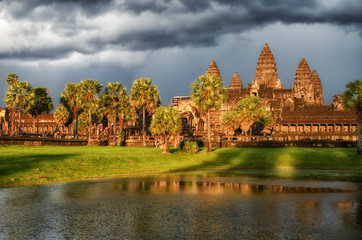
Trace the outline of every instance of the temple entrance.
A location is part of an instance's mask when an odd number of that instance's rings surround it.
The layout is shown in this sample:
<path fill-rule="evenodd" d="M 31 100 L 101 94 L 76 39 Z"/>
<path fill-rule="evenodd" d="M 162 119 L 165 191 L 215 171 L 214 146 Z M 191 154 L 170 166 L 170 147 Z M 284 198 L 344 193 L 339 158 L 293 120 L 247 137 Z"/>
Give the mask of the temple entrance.
<path fill-rule="evenodd" d="M 188 111 L 189 112 L 186 112 L 182 113 L 181 118 L 182 122 L 182 126 L 183 130 L 185 130 L 189 131 L 194 129 L 193 123 L 194 117 L 192 113 Z"/>

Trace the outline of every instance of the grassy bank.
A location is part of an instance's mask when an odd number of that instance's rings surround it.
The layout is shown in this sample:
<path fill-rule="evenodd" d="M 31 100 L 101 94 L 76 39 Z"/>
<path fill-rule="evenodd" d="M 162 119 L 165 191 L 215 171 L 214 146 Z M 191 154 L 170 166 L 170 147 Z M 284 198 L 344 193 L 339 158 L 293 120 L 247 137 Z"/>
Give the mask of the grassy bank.
<path fill-rule="evenodd" d="M 80 147 L 45 146 L 0 146 L 0 186 L 23 185 L 70 181 L 94 178 L 156 174 L 166 172 L 184 172 L 202 170 L 212 170 L 222 173 L 232 169 L 234 174 L 244 176 L 293 179 L 313 179 L 328 180 L 361 181 L 362 177 L 362 158 L 356 154 L 356 149 L 346 148 L 267 148 L 217 149 L 211 153 L 207 153 L 204 149 L 196 155 L 181 154 L 175 149 L 172 154 L 162 155 L 159 148 L 107 147 L 92 147 L 88 146 Z"/>

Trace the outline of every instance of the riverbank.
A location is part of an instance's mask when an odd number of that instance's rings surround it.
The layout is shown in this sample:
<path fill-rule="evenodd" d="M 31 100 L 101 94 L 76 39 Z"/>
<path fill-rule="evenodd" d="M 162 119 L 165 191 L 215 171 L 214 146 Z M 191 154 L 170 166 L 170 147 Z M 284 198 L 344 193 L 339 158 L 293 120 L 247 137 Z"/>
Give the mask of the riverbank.
<path fill-rule="evenodd" d="M 267 178 L 351 181 L 362 182 L 362 157 L 356 154 L 356 149 L 352 148 L 243 148 L 231 149 L 227 148 L 217 149 L 210 153 L 203 149 L 197 155 L 190 155 L 179 153 L 177 149 L 171 149 L 172 154 L 162 155 L 159 148 L 123 147 L 105 147 L 83 146 L 76 147 L 56 146 L 0 146 L 0 186 L 16 186 L 74 181 L 98 178 L 111 178 L 135 175 L 149 175 L 171 173 L 205 172 L 230 173 L 231 169 L 233 174 L 243 176 Z"/>

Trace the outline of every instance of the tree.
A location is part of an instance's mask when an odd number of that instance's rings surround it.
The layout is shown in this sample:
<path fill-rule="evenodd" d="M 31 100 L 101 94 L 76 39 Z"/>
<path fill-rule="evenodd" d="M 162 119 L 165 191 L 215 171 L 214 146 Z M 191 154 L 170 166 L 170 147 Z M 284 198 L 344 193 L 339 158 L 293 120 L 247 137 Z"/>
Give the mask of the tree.
<path fill-rule="evenodd" d="M 221 79 L 214 74 L 206 74 L 199 77 L 198 80 L 194 81 L 191 87 L 192 92 L 191 93 L 191 97 L 194 103 L 199 109 L 202 112 L 207 113 L 207 120 L 208 142 L 208 151 L 211 152 L 211 148 L 210 117 L 210 113 L 211 109 L 218 110 L 226 99 L 226 87 L 223 87 L 223 83 Z"/>
<path fill-rule="evenodd" d="M 358 151 L 357 149 L 358 154 L 362 154 L 362 80 L 355 80 L 354 82 L 350 82 L 345 86 L 349 89 L 348 90 L 344 92 L 343 97 L 343 103 L 342 103 L 346 110 L 355 111 L 357 115 L 358 140 Z"/>
<path fill-rule="evenodd" d="M 263 108 L 262 103 L 259 97 L 255 96 L 248 96 L 238 102 L 233 108 L 233 111 L 237 112 L 237 117 L 236 121 L 238 121 L 242 130 L 244 134 L 245 135 L 253 124 L 263 116 Z"/>
<path fill-rule="evenodd" d="M 29 100 L 29 94 L 31 90 L 31 86 L 30 85 L 27 81 L 21 82 L 19 81 L 19 77 L 15 74 L 9 74 L 6 80 L 10 88 L 6 91 L 4 100 L 8 108 L 14 108 L 14 107 L 18 108 L 19 114 L 19 119 L 18 132 L 20 136 L 21 130 L 21 119 L 22 111 L 26 109 L 25 108 Z M 12 124 L 13 128 L 14 124 Z"/>
<path fill-rule="evenodd" d="M 169 153 L 168 146 L 168 142 L 171 136 L 177 136 L 180 132 L 182 128 L 182 124 L 181 119 L 179 112 L 175 109 L 170 107 L 158 107 L 155 112 L 154 118 L 152 120 L 150 127 L 150 132 L 156 137 L 160 138 L 161 142 L 160 146 L 162 150 L 162 153 Z"/>
<path fill-rule="evenodd" d="M 150 113 L 157 107 L 160 105 L 160 95 L 158 90 L 156 86 L 152 84 L 152 80 L 148 78 L 138 78 L 133 84 L 130 93 L 130 97 L 133 104 L 137 109 L 142 109 L 142 130 L 143 142 L 143 146 L 146 146 L 146 134 L 145 130 L 146 126 L 145 120 L 146 114 L 146 108 L 149 113 Z"/>
<path fill-rule="evenodd" d="M 272 133 L 274 120 L 271 112 L 269 111 L 264 110 L 262 115 L 260 119 L 258 121 L 263 127 L 264 128 L 263 132 L 266 133 L 269 131 L 270 135 Z"/>
<path fill-rule="evenodd" d="M 80 93 L 82 105 L 86 108 L 88 108 L 88 145 L 92 144 L 91 143 L 91 137 L 92 117 L 92 108 L 96 107 L 99 95 L 100 92 L 102 88 L 102 87 L 101 83 L 100 85 L 97 80 L 89 79 L 85 79 L 80 82 Z"/>
<path fill-rule="evenodd" d="M 49 92 L 48 88 L 44 87 L 36 87 L 31 90 L 28 104 L 27 105 L 27 109 L 28 113 L 32 116 L 33 120 L 37 119 L 36 132 L 37 135 L 38 133 L 38 124 L 39 126 L 38 116 L 41 114 L 46 113 L 48 114 L 53 108 L 53 101 L 51 97 L 49 96 Z"/>
<path fill-rule="evenodd" d="M 70 118 L 70 114 L 68 110 L 63 104 L 59 104 L 57 108 L 54 113 L 54 118 L 57 123 L 61 126 L 63 126 L 68 122 Z"/>
<path fill-rule="evenodd" d="M 107 109 L 109 109 L 112 114 L 113 118 L 113 135 L 114 145 L 116 145 L 116 133 L 117 117 L 118 113 L 121 113 L 121 119 L 119 120 L 123 121 L 123 113 L 129 104 L 129 98 L 125 88 L 121 83 L 115 82 L 117 83 L 111 83 L 111 82 L 107 84 L 105 91 L 102 95 L 102 105 Z"/>
<path fill-rule="evenodd" d="M 226 129 L 227 134 L 230 133 L 234 134 L 235 130 L 240 127 L 237 121 L 235 121 L 237 118 L 237 112 L 235 111 L 229 110 L 231 111 L 226 111 L 223 116 L 222 121 L 222 126 L 223 124 L 225 131 Z"/>
<path fill-rule="evenodd" d="M 258 122 L 262 127 L 271 128 L 273 121 L 272 115 L 270 111 L 263 110 L 262 102 L 259 97 L 255 96 L 247 96 L 241 100 L 229 111 L 224 114 L 223 118 L 223 122 L 224 126 L 228 126 L 234 129 L 240 126 L 245 136 L 249 130 L 254 123 Z"/>
<path fill-rule="evenodd" d="M 73 133 L 76 134 L 78 133 L 78 116 L 79 114 L 82 110 L 82 105 L 80 93 L 80 84 L 74 83 L 67 83 L 64 90 L 61 94 L 60 101 L 69 111 L 72 115 L 72 119 L 73 117 L 72 123 Z M 75 128 L 74 125 L 74 121 L 75 123 Z"/>

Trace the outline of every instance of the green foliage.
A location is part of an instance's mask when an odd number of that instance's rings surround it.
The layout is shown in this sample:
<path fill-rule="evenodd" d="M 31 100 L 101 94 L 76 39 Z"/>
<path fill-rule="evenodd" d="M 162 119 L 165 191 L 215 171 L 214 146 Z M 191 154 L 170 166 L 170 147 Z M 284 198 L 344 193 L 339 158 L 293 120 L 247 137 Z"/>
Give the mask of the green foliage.
<path fill-rule="evenodd" d="M 99 96 L 99 94 L 102 88 L 102 85 L 98 83 L 98 81 L 97 80 L 89 79 L 85 79 L 80 82 L 79 88 L 80 98 L 82 105 L 86 108 L 90 108 L 95 107 L 93 106 L 97 104 L 97 100 Z"/>
<path fill-rule="evenodd" d="M 195 154 L 199 152 L 199 147 L 196 141 L 182 140 L 180 146 L 180 151 L 183 152 L 190 154 Z"/>
<path fill-rule="evenodd" d="M 9 107 L 16 107 L 20 109 L 20 110 L 24 110 L 29 101 L 29 98 L 31 90 L 32 89 L 30 85 L 27 81 L 21 82 L 17 81 L 13 81 L 9 87 L 10 88 L 6 91 L 4 100 L 6 105 Z"/>
<path fill-rule="evenodd" d="M 87 112 L 83 112 L 79 114 L 78 119 L 78 131 L 81 132 L 87 132 L 88 128 L 88 114 Z"/>
<path fill-rule="evenodd" d="M 16 74 L 12 73 L 13 74 L 8 74 L 6 80 L 6 81 L 8 84 L 8 86 L 12 86 L 14 83 L 19 82 L 19 78 Z"/>
<path fill-rule="evenodd" d="M 71 121 L 76 123 L 74 128 L 74 123 L 73 125 L 75 133 L 76 133 L 78 128 L 76 119 L 78 115 L 83 109 L 81 100 L 80 89 L 80 84 L 76 83 L 67 83 L 63 92 L 61 93 L 60 98 L 60 103 L 64 105 L 68 110 L 71 114 L 72 121 L 71 119 Z"/>
<path fill-rule="evenodd" d="M 238 113 L 236 111 L 230 110 L 231 111 L 226 111 L 223 116 L 222 120 L 222 124 L 224 127 L 224 129 L 231 131 L 233 133 L 239 126 L 239 122 L 235 120 L 239 119 L 238 118 Z"/>
<path fill-rule="evenodd" d="M 349 89 L 343 93 L 345 94 L 342 95 L 343 102 L 342 103 L 345 108 L 349 110 L 357 110 L 361 111 L 362 109 L 362 80 L 356 80 L 354 82 L 350 82 L 346 85 L 346 89 L 347 87 Z"/>
<path fill-rule="evenodd" d="M 239 101 L 232 109 L 232 110 L 225 113 L 222 121 L 224 126 L 228 126 L 234 129 L 240 126 L 245 135 L 250 128 L 257 120 L 261 124 L 265 126 L 273 123 L 273 118 L 271 112 L 263 110 L 263 106 L 260 98 L 256 96 L 247 96 Z"/>
<path fill-rule="evenodd" d="M 349 82 L 346 86 L 349 90 L 345 91 L 345 92 L 342 96 L 343 101 L 342 103 L 344 107 L 348 110 L 353 111 L 353 110 L 357 113 L 358 131 L 358 148 L 357 152 L 362 155 L 362 80 L 356 80 L 353 82 Z"/>
<path fill-rule="evenodd" d="M 75 118 L 78 113 L 82 110 L 80 95 L 80 89 L 79 84 L 75 83 L 67 83 L 63 92 L 62 91 L 60 99 L 60 103 L 64 106 L 71 112 L 73 116 L 71 117 Z"/>
<path fill-rule="evenodd" d="M 126 108 L 129 104 L 129 99 L 128 95 L 126 91 L 126 87 L 124 87 L 121 83 L 117 82 L 113 83 L 114 82 L 109 82 L 106 87 L 104 92 L 101 97 L 102 97 L 102 102 L 105 107 L 112 110 L 115 109 L 118 111 L 121 111 Z"/>
<path fill-rule="evenodd" d="M 181 119 L 179 112 L 175 109 L 170 107 L 158 107 L 155 112 L 154 116 L 151 123 L 150 129 L 151 133 L 155 136 L 176 136 L 180 132 L 182 128 L 182 124 Z"/>
<path fill-rule="evenodd" d="M 22 111 L 26 109 L 26 107 L 29 103 L 30 94 L 32 89 L 29 83 L 25 81 L 20 83 L 19 78 L 16 74 L 9 74 L 6 79 L 7 83 L 8 83 L 9 89 L 6 91 L 4 100 L 7 106 L 11 108 L 15 107 L 19 109 L 19 125 L 18 129 L 20 134 L 21 128 L 21 117 Z M 12 126 L 14 126 L 13 123 Z"/>
<path fill-rule="evenodd" d="M 64 125 L 68 122 L 70 118 L 70 114 L 68 110 L 65 106 L 61 104 L 60 103 L 54 113 L 54 118 L 59 125 Z"/>
<path fill-rule="evenodd" d="M 204 74 L 206 75 L 199 76 L 198 80 L 193 82 L 191 88 L 191 97 L 194 103 L 198 108 L 202 112 L 207 112 L 207 119 L 206 119 L 208 135 L 208 151 L 211 152 L 211 143 L 210 114 L 210 110 L 213 109 L 218 110 L 226 99 L 227 88 L 223 87 L 223 83 L 221 79 L 214 74 Z"/>
<path fill-rule="evenodd" d="M 92 109 L 97 109 L 99 106 L 99 100 L 98 100 L 100 92 L 102 88 L 102 87 L 101 83 L 100 85 L 97 80 L 90 79 L 86 79 L 81 81 L 79 86 L 80 90 L 80 98 L 82 105 L 84 108 L 88 108 L 88 144 L 92 143 L 91 142 L 91 139 Z"/>
<path fill-rule="evenodd" d="M 33 88 L 30 94 L 29 102 L 28 107 L 28 112 L 34 117 L 35 117 L 43 113 L 49 113 L 53 108 L 53 101 L 51 97 L 49 95 L 49 90 L 45 87 L 35 87 L 37 88 Z"/>
<path fill-rule="evenodd" d="M 146 113 L 146 108 L 149 113 L 152 113 L 154 109 L 160 105 L 160 95 L 158 90 L 156 86 L 152 84 L 151 79 L 147 78 L 138 78 L 133 84 L 130 93 L 130 99 L 134 107 L 138 109 L 142 109 L 142 130 L 143 142 L 143 146 L 146 146 L 146 139 L 145 141 L 146 133 L 145 129 L 146 125 L 146 119 L 145 121 Z"/>
<path fill-rule="evenodd" d="M 226 96 L 227 88 L 223 87 L 223 83 L 220 78 L 213 74 L 204 74 L 206 75 L 199 76 L 198 80 L 193 82 L 191 88 L 191 97 L 194 103 L 202 112 L 206 112 L 211 109 L 219 109 L 226 100 Z"/>
<path fill-rule="evenodd" d="M 83 132 L 84 133 L 88 130 L 89 124 L 89 113 L 86 111 L 84 111 L 80 113 L 78 117 L 78 128 L 79 132 Z M 103 113 L 99 108 L 95 107 L 96 108 L 92 108 L 91 117 L 91 127 L 95 124 L 100 124 L 103 118 Z"/>
<path fill-rule="evenodd" d="M 258 121 L 263 125 L 265 126 L 272 125 L 274 122 L 272 114 L 270 111 L 263 111 L 262 115 Z"/>
<path fill-rule="evenodd" d="M 124 115 L 128 106 L 129 106 L 129 98 L 125 88 L 122 84 L 118 82 L 114 83 L 109 82 L 107 85 L 105 90 L 101 97 L 100 101 L 101 103 L 100 104 L 104 110 L 102 110 L 106 113 L 110 113 L 111 115 L 111 120 L 114 124 L 113 125 L 114 142 L 116 145 L 116 135 L 117 117 L 118 113 L 119 115 L 121 120 L 123 121 Z M 123 126 L 121 126 L 122 130 Z"/>
<path fill-rule="evenodd" d="M 136 108 L 141 108 L 145 107 L 149 112 L 151 112 L 157 107 L 160 105 L 160 95 L 157 86 L 152 84 L 152 80 L 148 78 L 140 78 L 136 80 L 135 80 L 132 86 L 130 93 L 130 98 L 133 104 Z"/>
<path fill-rule="evenodd" d="M 254 122 L 260 118 L 263 114 L 263 108 L 262 103 L 260 98 L 256 96 L 247 96 L 238 102 L 233 108 L 233 110 L 237 112 L 239 116 L 239 117 L 242 121 L 253 122 Z"/>
<path fill-rule="evenodd" d="M 150 130 L 153 136 L 160 139 L 161 141 L 160 145 L 163 150 L 163 153 L 167 153 L 168 149 L 167 144 L 171 136 L 177 136 L 182 129 L 182 125 L 181 118 L 179 113 L 176 109 L 169 107 L 158 107 L 155 112 L 154 116 L 151 123 Z"/>

